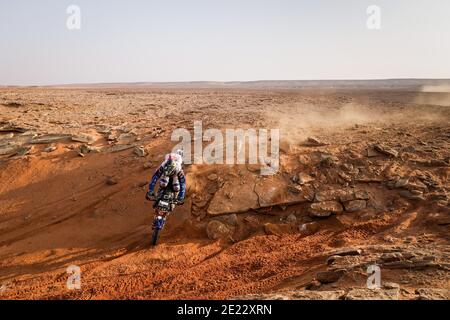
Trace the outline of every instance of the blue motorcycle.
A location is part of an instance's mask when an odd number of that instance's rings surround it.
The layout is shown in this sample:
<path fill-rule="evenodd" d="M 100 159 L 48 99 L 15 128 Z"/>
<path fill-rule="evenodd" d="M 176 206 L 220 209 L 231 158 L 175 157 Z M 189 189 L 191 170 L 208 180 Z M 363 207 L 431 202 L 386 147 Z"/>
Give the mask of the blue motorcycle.
<path fill-rule="evenodd" d="M 152 236 L 152 245 L 156 246 L 160 233 L 164 227 L 166 220 L 168 216 L 174 209 L 177 202 L 175 197 L 175 193 L 169 190 L 169 188 L 162 189 L 164 190 L 159 190 L 158 195 L 155 200 L 154 208 L 155 210 L 155 215 L 152 227 L 153 231 Z"/>

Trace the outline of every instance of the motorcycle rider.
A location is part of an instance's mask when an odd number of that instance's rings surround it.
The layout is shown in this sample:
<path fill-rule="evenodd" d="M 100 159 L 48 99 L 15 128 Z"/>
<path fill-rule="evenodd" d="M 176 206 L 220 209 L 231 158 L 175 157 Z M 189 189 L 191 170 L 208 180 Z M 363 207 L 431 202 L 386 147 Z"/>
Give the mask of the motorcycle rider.
<path fill-rule="evenodd" d="M 160 178 L 160 188 L 166 188 L 172 178 L 172 190 L 176 193 L 177 199 L 177 204 L 182 205 L 184 201 L 186 190 L 186 180 L 185 175 L 182 168 L 183 160 L 183 151 L 179 149 L 174 153 L 170 153 L 165 156 L 165 159 L 155 172 L 149 185 L 149 190 L 146 196 L 146 200 L 155 200 L 156 198 L 154 190 L 157 183 Z"/>

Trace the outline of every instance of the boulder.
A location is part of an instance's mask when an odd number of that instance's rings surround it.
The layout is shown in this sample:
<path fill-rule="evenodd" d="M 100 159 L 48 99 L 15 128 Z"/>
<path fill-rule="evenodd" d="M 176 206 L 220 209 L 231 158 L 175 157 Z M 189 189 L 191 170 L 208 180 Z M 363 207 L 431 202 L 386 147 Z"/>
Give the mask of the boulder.
<path fill-rule="evenodd" d="M 217 220 L 212 220 L 207 224 L 206 231 L 208 238 L 212 240 L 216 240 L 230 235 L 231 234 L 231 230 L 223 223 Z"/>
<path fill-rule="evenodd" d="M 307 202 L 312 200 L 313 196 L 313 191 L 311 187 L 307 186 L 300 187 L 294 190 L 287 185 L 287 181 L 279 176 L 271 176 L 256 182 L 254 190 L 258 197 L 258 202 L 260 207 L 268 207 L 278 205 L 289 205 Z"/>
<path fill-rule="evenodd" d="M 329 217 L 330 215 L 339 213 L 343 211 L 343 207 L 342 206 L 339 202 L 335 201 L 323 201 L 325 202 L 320 202 L 311 204 L 309 211 L 310 215 L 316 217 Z"/>
<path fill-rule="evenodd" d="M 251 185 L 247 184 L 241 185 L 237 188 L 233 183 L 227 182 L 224 186 L 215 193 L 208 207 L 207 212 L 211 216 L 218 215 L 234 213 L 245 212 L 259 207 L 258 198 Z M 238 191 L 234 194 L 233 191 Z"/>
<path fill-rule="evenodd" d="M 214 218 L 216 219 L 227 224 L 232 226 L 236 226 L 238 223 L 238 219 L 236 214 L 228 214 L 230 215 L 225 215 Z"/>
<path fill-rule="evenodd" d="M 366 208 L 367 204 L 365 200 L 352 200 L 354 201 L 349 201 L 345 203 L 344 202 L 345 211 L 350 212 L 354 212 L 362 210 Z"/>
<path fill-rule="evenodd" d="M 120 144 L 129 144 L 136 141 L 136 135 L 131 133 L 121 133 L 117 138 L 117 142 Z"/>
<path fill-rule="evenodd" d="M 345 274 L 345 270 L 343 269 L 336 269 L 338 270 L 333 270 L 318 272 L 316 276 L 317 281 L 318 281 L 323 284 L 332 283 L 337 281 Z"/>

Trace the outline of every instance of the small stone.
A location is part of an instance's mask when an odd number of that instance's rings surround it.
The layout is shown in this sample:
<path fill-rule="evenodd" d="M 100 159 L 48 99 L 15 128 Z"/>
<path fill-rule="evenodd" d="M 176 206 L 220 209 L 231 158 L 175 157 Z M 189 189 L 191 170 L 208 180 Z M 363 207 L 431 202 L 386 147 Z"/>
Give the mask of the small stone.
<path fill-rule="evenodd" d="M 329 168 L 333 167 L 337 159 L 331 156 L 323 156 L 319 164 L 320 166 L 325 168 Z"/>
<path fill-rule="evenodd" d="M 298 228 L 301 235 L 304 236 L 308 236 L 313 234 L 317 232 L 318 231 L 320 226 L 319 223 L 315 222 L 310 222 L 308 223 L 300 224 Z"/>
<path fill-rule="evenodd" d="M 80 153 L 84 155 L 85 155 L 92 152 L 100 152 L 100 148 L 96 147 L 93 147 L 86 144 L 84 144 L 80 146 Z"/>
<path fill-rule="evenodd" d="M 387 253 L 383 253 L 381 257 L 380 258 L 384 263 L 388 262 L 399 261 L 403 260 L 403 255 L 399 252 L 389 252 Z"/>
<path fill-rule="evenodd" d="M 143 146 L 139 146 L 141 147 L 135 147 L 133 152 L 135 152 L 133 153 L 140 157 L 144 157 L 146 156 L 146 152 Z"/>
<path fill-rule="evenodd" d="M 314 181 L 314 178 L 307 174 L 303 173 L 299 173 L 297 176 L 297 181 L 296 183 L 300 185 L 303 185 L 311 182 Z"/>
<path fill-rule="evenodd" d="M 423 196 L 421 191 L 416 191 L 414 194 L 412 191 L 406 190 L 401 190 L 399 193 L 401 196 L 410 200 L 425 200 L 425 198 Z"/>
<path fill-rule="evenodd" d="M 281 236 L 282 233 L 278 225 L 273 223 L 266 223 L 264 226 L 264 230 L 267 235 L 272 235 Z"/>
<path fill-rule="evenodd" d="M 381 153 L 377 152 L 373 147 L 371 147 L 367 149 L 367 156 L 370 157 L 374 157 L 381 156 Z"/>
<path fill-rule="evenodd" d="M 360 255 L 362 254 L 362 250 L 358 248 L 354 248 L 350 247 L 351 248 L 346 248 L 338 250 L 334 252 L 333 251 L 333 255 L 344 256 L 355 256 Z"/>
<path fill-rule="evenodd" d="M 146 181 L 142 181 L 138 183 L 137 186 L 139 187 L 143 187 L 148 185 L 148 182 Z"/>
<path fill-rule="evenodd" d="M 307 290 L 311 290 L 318 289 L 321 285 L 321 283 L 320 282 L 316 280 L 314 280 L 310 281 L 310 282 L 306 284 L 305 289 Z"/>
<path fill-rule="evenodd" d="M 218 177 L 217 174 L 211 173 L 213 174 L 208 175 L 207 179 L 211 181 L 213 181 L 217 180 Z"/>
<path fill-rule="evenodd" d="M 304 145 L 307 146 L 323 146 L 327 144 L 314 137 L 308 137 L 305 142 Z"/>
<path fill-rule="evenodd" d="M 390 156 L 395 158 L 398 157 L 398 151 L 395 150 L 389 147 L 377 144 L 373 146 L 374 149 L 379 152 L 385 155 Z"/>
<path fill-rule="evenodd" d="M 296 221 L 297 219 L 295 215 L 294 214 L 290 214 L 286 219 L 287 222 L 291 223 Z"/>
<path fill-rule="evenodd" d="M 386 289 L 398 289 L 398 290 L 400 289 L 400 285 L 396 283 L 392 282 L 384 282 L 383 284 L 383 288 Z"/>
<path fill-rule="evenodd" d="M 115 179 L 116 178 L 110 177 L 106 180 L 106 184 L 109 185 L 115 185 L 119 182 Z"/>
<path fill-rule="evenodd" d="M 52 144 L 53 145 L 50 145 L 43 150 L 48 153 L 55 151 L 57 148 L 56 146 Z"/>
<path fill-rule="evenodd" d="M 329 257 L 328 257 L 326 261 L 327 265 L 330 265 L 334 263 L 334 262 L 339 260 L 343 258 L 342 256 L 338 255 L 333 255 Z"/>
<path fill-rule="evenodd" d="M 397 180 L 394 186 L 396 188 L 401 188 L 406 186 L 409 182 L 409 178 L 402 178 L 398 180 Z"/>
<path fill-rule="evenodd" d="M 356 192 L 355 190 L 354 196 L 355 194 L 355 199 L 360 200 L 369 200 L 370 198 L 370 196 L 368 192 L 364 190 L 357 190 Z"/>
<path fill-rule="evenodd" d="M 147 170 L 147 169 L 151 169 L 153 166 L 152 162 L 150 161 L 146 162 L 143 166 L 143 168 Z"/>

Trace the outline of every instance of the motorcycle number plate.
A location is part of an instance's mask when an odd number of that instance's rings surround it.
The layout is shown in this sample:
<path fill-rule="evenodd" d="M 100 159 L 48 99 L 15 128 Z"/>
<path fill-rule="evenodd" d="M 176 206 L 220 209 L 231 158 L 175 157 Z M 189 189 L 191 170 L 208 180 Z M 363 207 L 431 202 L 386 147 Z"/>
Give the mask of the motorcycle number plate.
<path fill-rule="evenodd" d="M 160 201 L 159 204 L 161 206 L 169 206 L 169 203 L 164 201 Z"/>

